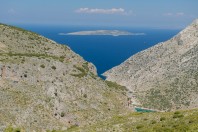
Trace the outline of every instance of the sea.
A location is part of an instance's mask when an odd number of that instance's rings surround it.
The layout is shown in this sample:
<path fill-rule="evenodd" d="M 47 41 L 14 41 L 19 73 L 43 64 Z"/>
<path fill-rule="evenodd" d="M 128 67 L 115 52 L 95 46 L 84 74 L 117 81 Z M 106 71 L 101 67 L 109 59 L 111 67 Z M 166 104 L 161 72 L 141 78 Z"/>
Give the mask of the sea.
<path fill-rule="evenodd" d="M 88 26 L 59 26 L 39 25 L 16 25 L 22 28 L 35 32 L 43 36 L 53 40 L 61 44 L 69 46 L 72 50 L 83 57 L 87 61 L 92 63 L 96 66 L 98 74 L 101 78 L 105 79 L 101 74 L 110 69 L 122 63 L 131 56 L 156 44 L 167 40 L 171 38 L 178 33 L 182 29 L 159 29 L 143 28 L 121 27 L 110 27 Z M 68 33 L 80 31 L 86 31 L 88 30 L 119 30 L 126 31 L 134 33 L 145 33 L 145 35 L 141 35 L 133 36 L 132 35 L 126 36 L 106 36 L 102 35 L 98 36 L 90 36 L 92 35 L 85 36 L 63 35 L 59 35 L 59 33 Z"/>

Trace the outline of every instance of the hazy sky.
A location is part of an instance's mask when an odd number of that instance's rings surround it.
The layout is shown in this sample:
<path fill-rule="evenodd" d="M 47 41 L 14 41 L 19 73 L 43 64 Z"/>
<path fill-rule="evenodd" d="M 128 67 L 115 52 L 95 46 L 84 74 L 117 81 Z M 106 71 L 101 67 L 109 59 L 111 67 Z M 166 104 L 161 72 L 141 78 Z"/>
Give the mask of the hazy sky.
<path fill-rule="evenodd" d="M 110 26 L 120 26 L 141 27 L 164 28 L 182 28 L 189 24 L 196 18 L 198 18 L 198 0 L 0 0 L 0 22 L 4 23 L 13 24 L 34 24 L 73 25 L 87 25 Z"/>

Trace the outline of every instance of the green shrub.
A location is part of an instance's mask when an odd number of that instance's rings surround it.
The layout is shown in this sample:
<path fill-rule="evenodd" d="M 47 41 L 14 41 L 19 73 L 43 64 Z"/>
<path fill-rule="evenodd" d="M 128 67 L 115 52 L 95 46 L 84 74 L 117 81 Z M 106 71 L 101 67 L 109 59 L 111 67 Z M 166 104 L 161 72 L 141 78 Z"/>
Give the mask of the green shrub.
<path fill-rule="evenodd" d="M 181 118 L 185 116 L 181 114 L 180 114 L 175 114 L 174 113 L 173 118 Z"/>
<path fill-rule="evenodd" d="M 165 117 L 161 117 L 160 120 L 160 121 L 164 121 L 166 118 Z"/>
<path fill-rule="evenodd" d="M 65 113 L 63 112 L 61 112 L 61 117 L 64 117 L 65 115 Z"/>
<path fill-rule="evenodd" d="M 59 57 L 46 54 L 42 54 L 32 53 L 16 53 L 8 52 L 10 53 L 6 53 L 0 54 L 1 55 L 15 56 L 24 57 L 22 56 L 27 57 L 37 57 L 39 59 L 45 58 L 49 58 L 60 61 L 61 62 L 63 62 L 65 60 Z"/>
<path fill-rule="evenodd" d="M 194 121 L 193 120 L 189 120 L 189 123 L 193 123 Z"/>
<path fill-rule="evenodd" d="M 92 72 L 90 72 L 90 75 L 93 79 L 97 79 L 97 76 Z"/>
<path fill-rule="evenodd" d="M 88 71 L 85 70 L 81 67 L 77 67 L 79 66 L 74 65 L 75 68 L 81 72 L 82 73 L 76 74 L 70 74 L 70 75 L 81 78 L 82 77 L 87 76 L 88 72 L 87 74 Z"/>
<path fill-rule="evenodd" d="M 43 65 L 40 65 L 41 68 L 45 68 L 45 65 L 41 64 Z"/>
<path fill-rule="evenodd" d="M 88 64 L 88 62 L 84 63 L 83 63 L 82 67 L 87 71 L 89 71 Z"/>
<path fill-rule="evenodd" d="M 79 67 L 75 65 L 74 67 L 83 73 L 85 73 L 85 70 L 81 67 Z"/>
<path fill-rule="evenodd" d="M 179 113 L 181 112 L 178 111 L 174 112 L 174 114 L 181 114 Z"/>
<path fill-rule="evenodd" d="M 7 126 L 9 127 L 5 128 L 4 132 L 19 132 L 22 131 L 18 128 L 14 128 L 11 126 Z"/>
<path fill-rule="evenodd" d="M 56 70 L 56 67 L 54 66 L 50 67 L 54 70 Z"/>
<path fill-rule="evenodd" d="M 149 119 L 145 118 L 142 120 L 146 121 Z"/>
<path fill-rule="evenodd" d="M 65 59 L 65 56 L 60 56 L 60 59 Z"/>
<path fill-rule="evenodd" d="M 86 98 L 87 98 L 87 94 L 84 94 L 83 97 Z"/>
<path fill-rule="evenodd" d="M 180 118 L 185 116 L 183 115 L 179 112 L 179 111 L 175 111 L 177 112 L 174 112 L 173 118 Z"/>
<path fill-rule="evenodd" d="M 126 87 L 124 86 L 122 86 L 114 82 L 108 81 L 107 80 L 105 81 L 107 85 L 111 88 L 114 88 L 118 90 L 127 91 Z"/>
<path fill-rule="evenodd" d="M 136 129 L 140 129 L 144 127 L 143 125 L 140 125 L 136 126 Z"/>
<path fill-rule="evenodd" d="M 157 123 L 154 119 L 153 121 L 152 119 L 151 124 L 156 124 Z"/>

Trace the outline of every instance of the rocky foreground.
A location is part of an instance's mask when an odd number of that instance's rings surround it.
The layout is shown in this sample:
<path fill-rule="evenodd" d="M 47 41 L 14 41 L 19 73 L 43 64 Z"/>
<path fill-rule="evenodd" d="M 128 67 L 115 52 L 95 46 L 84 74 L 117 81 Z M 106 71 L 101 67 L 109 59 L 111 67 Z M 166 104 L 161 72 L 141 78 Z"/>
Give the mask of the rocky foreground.
<path fill-rule="evenodd" d="M 180 109 L 190 109 L 198 107 L 198 18 L 190 25 L 185 29 L 171 39 L 165 42 L 160 43 L 150 48 L 136 54 L 128 59 L 120 65 L 115 67 L 104 73 L 107 78 L 107 80 L 115 82 L 119 84 L 127 87 L 131 92 L 131 97 L 132 105 L 136 107 L 141 107 L 165 111 Z"/>
<path fill-rule="evenodd" d="M 93 124 L 99 121 L 105 120 L 119 114 L 123 114 L 127 112 L 125 89 L 122 87 L 113 83 L 102 80 L 97 76 L 95 67 L 90 63 L 87 62 L 81 57 L 75 53 L 68 47 L 60 44 L 36 34 L 22 29 L 2 24 L 0 24 L 0 131 L 7 130 L 12 130 L 12 128 L 20 128 L 20 130 L 29 132 L 34 130 L 39 132 L 43 131 L 56 129 L 57 130 L 66 130 L 72 127 L 80 127 Z"/>

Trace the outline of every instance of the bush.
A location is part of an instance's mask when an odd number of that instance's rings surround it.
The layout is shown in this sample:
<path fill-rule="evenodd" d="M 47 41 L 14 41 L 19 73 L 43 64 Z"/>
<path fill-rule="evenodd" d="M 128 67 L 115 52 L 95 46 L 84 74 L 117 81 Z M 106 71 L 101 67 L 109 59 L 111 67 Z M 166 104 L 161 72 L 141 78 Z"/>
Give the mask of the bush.
<path fill-rule="evenodd" d="M 152 119 L 151 124 L 156 124 L 157 123 L 154 119 L 153 121 Z"/>
<path fill-rule="evenodd" d="M 65 115 L 65 113 L 63 112 L 61 112 L 61 117 L 64 117 Z"/>
<path fill-rule="evenodd" d="M 174 112 L 174 114 L 181 114 L 179 113 L 181 112 L 178 111 Z"/>
<path fill-rule="evenodd" d="M 140 129 L 144 127 L 143 125 L 140 125 L 136 126 L 136 129 Z"/>
<path fill-rule="evenodd" d="M 86 98 L 87 98 L 87 94 L 84 94 L 83 97 Z"/>
<path fill-rule="evenodd" d="M 173 116 L 173 118 L 180 118 L 185 116 L 183 115 L 178 111 L 176 111 Z"/>
<path fill-rule="evenodd" d="M 75 68 L 81 72 L 82 73 L 76 74 L 70 74 L 70 75 L 81 78 L 82 77 L 87 76 L 87 74 L 88 74 L 86 70 L 85 70 L 81 67 L 79 67 L 75 65 L 74 64 L 74 68 Z"/>
<path fill-rule="evenodd" d="M 54 66 L 50 67 L 54 70 L 56 70 L 56 67 Z"/>
<path fill-rule="evenodd" d="M 160 120 L 160 121 L 164 121 L 166 118 L 165 117 L 161 117 Z"/>
<path fill-rule="evenodd" d="M 146 121 L 149 119 L 145 118 L 142 120 Z"/>
<path fill-rule="evenodd" d="M 27 74 L 24 74 L 24 77 L 27 77 Z"/>
<path fill-rule="evenodd" d="M 43 65 L 40 65 L 41 68 L 45 68 L 45 65 L 41 64 Z"/>
<path fill-rule="evenodd" d="M 88 72 L 89 70 L 88 66 L 88 62 L 84 63 L 83 63 L 82 67 Z"/>
<path fill-rule="evenodd" d="M 193 123 L 194 121 L 193 120 L 189 120 L 189 123 Z"/>
<path fill-rule="evenodd" d="M 114 82 L 108 81 L 107 80 L 105 81 L 107 85 L 111 88 L 115 88 L 115 89 L 123 91 L 127 91 L 127 88 L 124 86 L 122 86 Z"/>
<path fill-rule="evenodd" d="M 65 56 L 60 56 L 60 59 L 65 59 Z"/>
<path fill-rule="evenodd" d="M 4 132 L 19 132 L 22 131 L 18 128 L 14 128 L 11 126 L 7 126 L 9 127 L 5 128 Z"/>
<path fill-rule="evenodd" d="M 172 116 L 174 117 L 172 118 L 181 118 L 185 116 L 181 114 L 176 114 Z"/>

